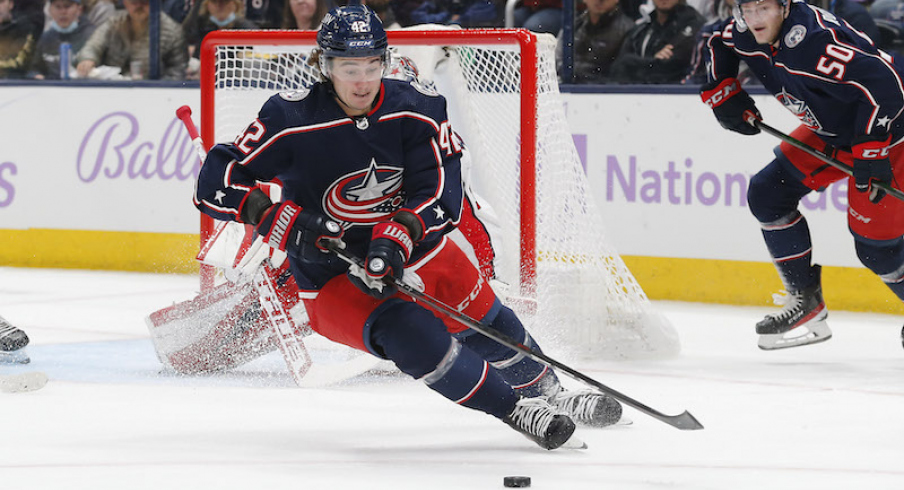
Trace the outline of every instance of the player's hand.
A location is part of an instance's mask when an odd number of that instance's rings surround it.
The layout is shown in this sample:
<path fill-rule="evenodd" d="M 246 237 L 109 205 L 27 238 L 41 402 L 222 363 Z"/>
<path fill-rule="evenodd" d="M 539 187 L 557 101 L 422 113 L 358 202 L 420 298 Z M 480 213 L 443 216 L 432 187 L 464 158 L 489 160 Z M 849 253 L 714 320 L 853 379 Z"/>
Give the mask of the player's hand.
<path fill-rule="evenodd" d="M 319 260 L 328 251 L 325 247 L 325 241 L 332 240 L 340 243 L 344 232 L 340 225 L 323 214 L 306 210 L 290 201 L 275 204 L 265 211 L 256 229 L 257 233 L 263 236 L 268 245 L 273 248 L 284 251 L 289 255 L 296 258 L 306 260 Z"/>
<path fill-rule="evenodd" d="M 350 270 L 349 275 L 351 282 L 364 292 L 378 299 L 384 299 L 394 295 L 398 289 L 386 279 L 390 277 L 400 281 L 403 277 L 405 265 L 409 259 L 413 250 L 414 243 L 407 228 L 400 223 L 389 221 L 377 224 L 373 229 L 370 243 L 365 260 L 364 273 L 366 277 L 361 276 Z"/>
<path fill-rule="evenodd" d="M 751 97 L 742 89 L 739 81 L 735 78 L 726 78 L 726 79 L 709 82 L 701 87 L 701 98 L 713 111 L 716 118 L 723 128 L 745 135 L 754 135 L 759 133 L 760 129 L 747 122 L 751 113 L 760 119 L 761 115 Z"/>
<path fill-rule="evenodd" d="M 853 166 L 853 173 L 856 190 L 860 192 L 870 192 L 868 199 L 873 203 L 877 203 L 885 196 L 886 192 L 874 184 L 878 182 L 882 182 L 890 185 L 894 178 L 889 159 L 889 150 L 890 136 L 883 141 L 866 141 L 854 144 L 851 149 L 854 157 Z"/>

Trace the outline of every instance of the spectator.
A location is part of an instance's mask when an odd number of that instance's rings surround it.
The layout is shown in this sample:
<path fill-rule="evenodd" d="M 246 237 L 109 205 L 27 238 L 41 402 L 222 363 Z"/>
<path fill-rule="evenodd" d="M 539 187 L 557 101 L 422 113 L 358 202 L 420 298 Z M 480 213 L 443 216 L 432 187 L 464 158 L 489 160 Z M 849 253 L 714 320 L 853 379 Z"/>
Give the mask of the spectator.
<path fill-rule="evenodd" d="M 633 21 L 621 11 L 619 0 L 583 0 L 586 8 L 575 21 L 574 34 L 574 83 L 603 83 L 611 65 L 618 53 L 626 35 L 634 25 Z M 558 58 L 561 62 L 561 56 L 563 41 L 560 34 Z"/>
<path fill-rule="evenodd" d="M 869 11 L 880 31 L 880 38 L 876 40 L 881 48 L 894 54 L 900 54 L 904 45 L 904 0 L 878 0 L 871 6 Z"/>
<path fill-rule="evenodd" d="M 12 0 L 0 0 L 0 78 L 24 78 L 34 49 L 35 39 L 33 33 L 33 26 L 28 22 L 13 15 L 14 4 Z"/>
<path fill-rule="evenodd" d="M 63 43 L 68 43 L 70 47 L 68 68 L 72 74 L 73 63 L 78 52 L 85 44 L 96 27 L 84 14 L 82 0 L 49 0 L 49 13 L 51 20 L 49 27 L 41 36 L 37 42 L 29 73 L 29 78 L 58 80 L 62 78 L 61 73 L 61 52 L 60 48 Z"/>
<path fill-rule="evenodd" d="M 423 2 L 423 0 L 389 0 L 390 7 L 395 17 L 395 20 L 403 27 L 407 27 L 413 25 L 414 23 L 411 19 L 411 13 L 419 7 Z"/>
<path fill-rule="evenodd" d="M 279 29 L 282 24 L 286 0 L 251 0 L 246 6 L 245 17 L 263 29 Z"/>
<path fill-rule="evenodd" d="M 188 47 L 189 55 L 195 58 L 199 58 L 201 44 L 203 39 L 211 32 L 221 29 L 257 29 L 256 25 L 244 17 L 244 0 L 198 0 L 197 8 L 191 12 L 182 24 L 183 34 Z"/>
<path fill-rule="evenodd" d="M 27 24 L 34 39 L 37 40 L 45 28 L 45 23 L 44 0 L 13 0 L 12 15 L 20 24 Z"/>
<path fill-rule="evenodd" d="M 88 77 L 94 68 L 100 66 L 109 66 L 118 68 L 122 74 L 127 74 L 134 79 L 144 79 L 148 77 L 149 57 L 149 0 L 122 0 L 126 11 L 118 11 L 112 18 L 93 33 L 77 56 L 78 63 L 77 70 L 80 77 Z M 161 15 L 159 48 L 160 56 L 160 75 L 161 79 L 178 80 L 184 78 L 188 59 L 188 53 L 181 27 L 166 15 Z"/>
<path fill-rule="evenodd" d="M 286 0 L 286 2 L 283 14 L 282 29 L 318 30 L 324 15 L 329 11 L 332 6 L 325 0 Z"/>
<path fill-rule="evenodd" d="M 363 0 L 361 3 L 369 7 L 376 13 L 383 23 L 385 29 L 397 29 L 401 27 L 400 23 L 397 20 L 393 9 L 391 5 L 392 0 Z"/>
<path fill-rule="evenodd" d="M 517 5 L 514 12 L 514 22 L 517 27 L 522 27 L 530 30 L 534 32 L 549 33 L 557 36 L 562 26 L 563 17 L 562 10 L 562 0 L 521 0 Z"/>
<path fill-rule="evenodd" d="M 502 22 L 502 11 L 500 3 L 489 0 L 425 0 L 420 7 L 411 13 L 411 19 L 416 24 L 434 24 L 459 25 L 466 28 L 475 27 L 491 27 L 500 26 Z"/>
<path fill-rule="evenodd" d="M 867 35 L 873 40 L 880 40 L 880 35 L 878 27 L 866 8 L 853 0 L 808 0 L 809 4 L 819 7 L 847 21 L 851 26 Z"/>
<path fill-rule="evenodd" d="M 621 50 L 610 71 L 611 80 L 620 83 L 658 84 L 681 82 L 687 71 L 694 46 L 694 39 L 704 22 L 704 18 L 683 0 L 653 0 L 655 9 L 648 18 L 638 24 L 628 33 Z"/>
<path fill-rule="evenodd" d="M 722 31 L 728 21 L 733 18 L 733 11 L 737 0 L 716 0 L 712 7 L 714 11 L 709 13 L 716 19 L 703 26 L 697 34 L 695 45 L 686 77 L 682 80 L 682 84 L 702 85 L 708 81 L 707 70 L 710 60 L 710 52 L 706 45 L 714 34 Z M 742 61 L 737 79 L 744 85 L 759 82 Z"/>
<path fill-rule="evenodd" d="M 112 0 L 82 0 L 83 15 L 90 23 L 96 27 L 101 25 L 112 17 L 116 10 L 116 8 Z M 50 17 L 48 10 L 47 12 L 47 17 Z"/>
<path fill-rule="evenodd" d="M 176 22 L 182 24 L 192 11 L 195 5 L 195 0 L 163 0 L 162 9 L 163 12 Z"/>

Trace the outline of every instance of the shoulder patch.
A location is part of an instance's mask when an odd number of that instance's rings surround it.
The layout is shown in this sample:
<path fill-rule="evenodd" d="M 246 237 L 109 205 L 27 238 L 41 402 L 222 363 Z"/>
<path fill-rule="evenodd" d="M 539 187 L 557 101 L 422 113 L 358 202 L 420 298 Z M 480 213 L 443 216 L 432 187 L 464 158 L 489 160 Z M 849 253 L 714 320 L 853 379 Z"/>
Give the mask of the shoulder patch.
<path fill-rule="evenodd" d="M 807 30 L 804 26 L 799 24 L 792 27 L 786 35 L 784 39 L 785 45 L 790 48 L 794 48 L 802 42 L 806 36 Z"/>
<path fill-rule="evenodd" d="M 291 91 L 287 91 L 279 92 L 279 96 L 283 99 L 290 102 L 296 102 L 302 100 L 308 96 L 311 90 L 305 89 L 301 90 Z"/>

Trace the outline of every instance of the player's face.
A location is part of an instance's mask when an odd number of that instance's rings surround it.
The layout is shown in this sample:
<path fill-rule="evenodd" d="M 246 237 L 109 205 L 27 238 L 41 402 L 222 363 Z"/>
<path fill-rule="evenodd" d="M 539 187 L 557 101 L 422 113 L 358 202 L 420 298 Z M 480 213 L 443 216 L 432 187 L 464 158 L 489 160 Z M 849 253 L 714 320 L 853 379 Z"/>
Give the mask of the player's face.
<path fill-rule="evenodd" d="M 350 116 L 357 116 L 366 114 L 371 108 L 372 104 L 380 89 L 383 70 L 383 61 L 381 57 L 369 57 L 367 58 L 336 58 L 331 61 L 330 75 L 334 89 L 346 113 Z"/>
<path fill-rule="evenodd" d="M 784 18 L 784 12 L 782 6 L 775 0 L 760 0 L 760 1 L 745 3 L 740 6 L 740 11 L 743 18 L 749 29 L 759 44 L 773 44 L 778 38 Z"/>

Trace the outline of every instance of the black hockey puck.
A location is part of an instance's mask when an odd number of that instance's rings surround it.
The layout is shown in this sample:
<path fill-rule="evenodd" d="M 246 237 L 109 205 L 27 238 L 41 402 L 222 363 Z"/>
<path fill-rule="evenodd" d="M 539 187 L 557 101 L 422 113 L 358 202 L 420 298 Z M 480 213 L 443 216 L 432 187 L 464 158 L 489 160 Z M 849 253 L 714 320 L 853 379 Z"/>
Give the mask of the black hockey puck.
<path fill-rule="evenodd" d="M 531 478 L 526 476 L 506 476 L 503 480 L 504 486 L 510 488 L 525 488 L 531 486 Z"/>

